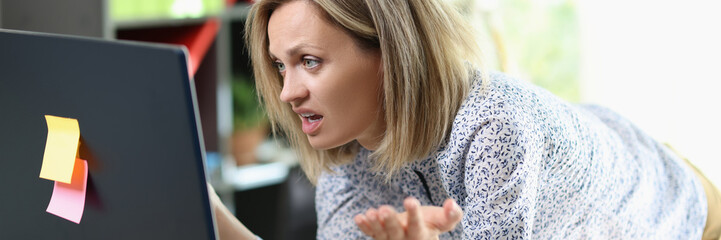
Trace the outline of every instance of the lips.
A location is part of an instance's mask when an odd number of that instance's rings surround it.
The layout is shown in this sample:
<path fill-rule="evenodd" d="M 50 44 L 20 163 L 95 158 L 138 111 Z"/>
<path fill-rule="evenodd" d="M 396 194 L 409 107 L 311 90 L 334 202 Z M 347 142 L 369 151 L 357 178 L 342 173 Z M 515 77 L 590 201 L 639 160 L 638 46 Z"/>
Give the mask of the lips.
<path fill-rule="evenodd" d="M 323 119 L 323 115 L 321 115 L 313 113 L 302 113 L 298 115 L 300 115 L 302 120 L 302 131 L 306 134 L 312 134 L 316 132 L 319 128 L 321 124 Z"/>

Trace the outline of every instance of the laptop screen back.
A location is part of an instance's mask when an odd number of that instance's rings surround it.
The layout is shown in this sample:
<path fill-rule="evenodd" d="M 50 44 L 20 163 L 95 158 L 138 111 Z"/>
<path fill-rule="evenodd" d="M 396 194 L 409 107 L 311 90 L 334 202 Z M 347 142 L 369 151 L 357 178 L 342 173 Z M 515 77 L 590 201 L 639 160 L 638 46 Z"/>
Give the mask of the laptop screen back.
<path fill-rule="evenodd" d="M 0 30 L 0 239 L 215 239 L 215 232 L 209 203 L 203 162 L 204 152 L 199 129 L 194 90 L 188 75 L 184 49 L 165 46 L 125 42 L 116 42 L 64 36 Z M 55 181 L 38 177 L 43 164 L 49 130 L 45 115 L 50 115 L 77 120 L 80 136 L 79 158 L 87 161 L 86 193 L 81 220 L 77 224 L 46 211 L 55 190 Z"/>

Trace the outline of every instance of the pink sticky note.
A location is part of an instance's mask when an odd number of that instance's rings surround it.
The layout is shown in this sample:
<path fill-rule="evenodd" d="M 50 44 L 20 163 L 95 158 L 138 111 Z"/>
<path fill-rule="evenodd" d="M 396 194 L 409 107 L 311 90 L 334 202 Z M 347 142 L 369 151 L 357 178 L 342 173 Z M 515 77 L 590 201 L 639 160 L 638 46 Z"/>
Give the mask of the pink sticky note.
<path fill-rule="evenodd" d="M 88 175 L 87 162 L 84 160 L 78 158 L 75 160 L 71 183 L 72 184 L 68 184 L 57 181 L 56 180 L 50 202 L 46 211 L 53 214 L 73 222 L 79 224 L 83 214 L 85 202 Z"/>

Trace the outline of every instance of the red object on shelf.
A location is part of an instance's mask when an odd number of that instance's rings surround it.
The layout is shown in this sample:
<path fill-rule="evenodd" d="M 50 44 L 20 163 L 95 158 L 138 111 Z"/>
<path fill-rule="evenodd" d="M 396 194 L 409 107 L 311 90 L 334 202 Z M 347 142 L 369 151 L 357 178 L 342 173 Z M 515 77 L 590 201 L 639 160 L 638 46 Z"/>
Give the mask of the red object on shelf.
<path fill-rule="evenodd" d="M 197 25 L 166 27 L 127 30 L 118 31 L 117 36 L 118 39 L 132 40 L 153 42 L 183 45 L 187 48 L 189 53 L 188 66 L 189 73 L 192 77 L 196 73 L 199 66 L 215 38 L 218 32 L 220 24 L 219 20 L 215 18 L 210 18 L 202 24 Z"/>
<path fill-rule="evenodd" d="M 214 40 L 219 30 L 219 22 L 216 18 L 211 18 L 198 28 L 194 29 L 190 34 L 184 36 L 184 38 L 179 39 L 179 43 L 185 45 L 189 51 L 189 69 L 192 77 L 197 71 L 197 69 Z"/>

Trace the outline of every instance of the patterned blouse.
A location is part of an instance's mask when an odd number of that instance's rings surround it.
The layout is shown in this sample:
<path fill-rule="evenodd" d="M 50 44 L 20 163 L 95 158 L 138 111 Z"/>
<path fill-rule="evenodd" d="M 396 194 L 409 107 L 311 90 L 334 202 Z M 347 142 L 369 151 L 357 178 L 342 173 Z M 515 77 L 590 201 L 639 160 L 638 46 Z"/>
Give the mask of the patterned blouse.
<path fill-rule="evenodd" d="M 408 196 L 416 197 L 423 205 L 440 206 L 446 198 L 455 199 L 465 214 L 454 230 L 441 235 L 439 239 L 700 239 L 707 212 L 705 192 L 692 171 L 671 151 L 651 138 L 627 120 L 613 112 L 600 107 L 571 105 L 538 87 L 497 73 L 491 74 L 488 88 L 481 91 L 480 76 L 477 72 L 470 94 L 455 117 L 450 135 L 431 157 L 407 164 L 387 185 L 382 172 L 372 172 L 368 150 L 362 149 L 352 163 L 335 167 L 335 174 L 325 173 L 319 179 L 316 194 L 319 239 L 367 239 L 353 221 L 354 215 L 387 204 L 403 212 L 403 200 Z"/>

